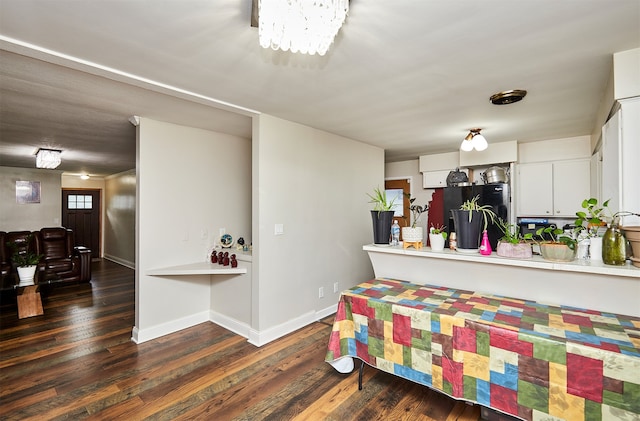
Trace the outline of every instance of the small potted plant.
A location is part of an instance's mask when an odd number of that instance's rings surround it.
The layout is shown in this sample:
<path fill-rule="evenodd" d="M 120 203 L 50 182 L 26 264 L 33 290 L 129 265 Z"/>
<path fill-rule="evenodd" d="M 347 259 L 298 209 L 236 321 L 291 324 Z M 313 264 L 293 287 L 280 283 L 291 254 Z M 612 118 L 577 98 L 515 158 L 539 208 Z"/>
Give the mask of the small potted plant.
<path fill-rule="evenodd" d="M 479 196 L 476 196 L 471 199 L 464 202 L 459 209 L 452 209 L 451 211 L 456 229 L 457 237 L 457 250 L 464 253 L 471 253 L 478 252 L 480 244 L 481 235 L 487 228 L 489 221 L 495 221 L 496 215 L 491 206 L 478 204 Z"/>
<path fill-rule="evenodd" d="M 393 208 L 394 204 L 394 200 L 387 200 L 386 190 L 382 190 L 379 188 L 375 188 L 373 194 L 368 194 L 370 199 L 369 203 L 374 203 L 374 208 L 371 213 L 374 235 L 374 244 L 381 244 L 388 245 L 390 237 L 391 227 L 394 212 Z"/>
<path fill-rule="evenodd" d="M 32 241 L 32 235 L 29 235 L 24 241 L 24 247 L 15 243 L 10 244 L 14 251 L 12 256 L 12 260 L 16 267 L 20 281 L 18 286 L 26 286 L 34 284 L 34 277 L 37 266 L 43 256 L 32 252 L 30 249 L 30 245 Z M 24 248 L 21 251 L 20 248 Z"/>
<path fill-rule="evenodd" d="M 429 208 L 428 204 L 422 205 L 418 205 L 414 204 L 416 198 L 411 198 L 409 194 L 406 194 L 410 204 L 409 208 L 411 212 L 412 216 L 411 226 L 402 228 L 402 238 L 404 242 L 422 242 L 424 237 L 423 232 L 423 227 L 416 226 L 422 214 L 422 213 L 426 212 Z"/>
<path fill-rule="evenodd" d="M 538 243 L 542 257 L 546 260 L 558 262 L 569 262 L 574 260 L 577 252 L 577 242 L 573 237 L 566 235 L 562 229 L 550 226 L 550 227 L 541 228 L 536 231 L 536 235 L 544 239 Z M 545 234 L 548 239 L 545 241 Z"/>
<path fill-rule="evenodd" d="M 510 224 L 506 221 L 500 218 L 497 219 L 497 224 L 499 228 L 503 233 L 503 237 L 499 239 L 496 252 L 498 256 L 513 258 L 524 258 L 522 259 L 532 258 L 532 247 L 530 242 L 526 242 L 526 240 L 532 240 L 532 234 L 521 235 L 519 226 L 514 224 Z"/>
<path fill-rule="evenodd" d="M 606 220 L 605 211 L 607 208 L 610 200 L 606 200 L 599 207 L 597 198 L 584 199 L 581 205 L 583 211 L 576 212 L 576 217 L 575 224 L 578 230 L 586 229 L 589 237 L 596 237 L 598 234 L 598 229 L 601 227 L 606 227 Z"/>
<path fill-rule="evenodd" d="M 447 237 L 447 233 L 444 227 L 440 225 L 435 226 L 431 226 L 429 233 L 429 239 L 432 251 L 443 251 L 444 249 L 445 241 Z"/>

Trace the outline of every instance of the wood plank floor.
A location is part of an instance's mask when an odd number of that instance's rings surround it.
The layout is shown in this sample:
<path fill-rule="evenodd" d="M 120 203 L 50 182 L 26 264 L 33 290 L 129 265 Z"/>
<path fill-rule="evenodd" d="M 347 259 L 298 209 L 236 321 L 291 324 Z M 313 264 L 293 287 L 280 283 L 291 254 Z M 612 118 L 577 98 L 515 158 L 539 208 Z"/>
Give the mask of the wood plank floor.
<path fill-rule="evenodd" d="M 51 288 L 43 292 L 44 315 L 18 320 L 15 296 L 4 294 L 0 306 L 0 420 L 86 419 L 99 420 L 340 420 L 423 420 L 470 421 L 480 419 L 480 408 L 456 401 L 422 386 L 370 368 L 365 369 L 364 390 L 357 390 L 357 370 L 350 374 L 340 374 L 323 361 L 333 317 L 315 323 L 260 348 L 251 345 L 245 339 L 212 323 L 206 323 L 138 345 L 130 341 L 134 317 L 134 271 L 108 261 L 94 262 L 92 283 Z"/>

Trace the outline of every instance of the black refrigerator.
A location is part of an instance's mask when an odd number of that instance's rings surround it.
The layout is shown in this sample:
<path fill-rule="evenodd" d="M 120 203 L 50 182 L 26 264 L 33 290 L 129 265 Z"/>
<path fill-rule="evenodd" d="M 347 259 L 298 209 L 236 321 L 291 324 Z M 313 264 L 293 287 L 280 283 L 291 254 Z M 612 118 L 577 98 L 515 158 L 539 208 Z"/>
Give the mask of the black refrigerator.
<path fill-rule="evenodd" d="M 450 210 L 455 209 L 459 209 L 462 203 L 467 200 L 471 200 L 474 196 L 479 196 L 478 204 L 483 205 L 490 205 L 497 216 L 506 221 L 509 221 L 510 203 L 510 193 L 509 184 L 505 183 L 493 183 L 491 184 L 451 187 L 444 188 L 443 203 L 444 211 L 443 220 L 448 233 L 456 231 L 453 219 Z M 497 245 L 498 241 L 503 235 L 497 224 L 489 222 L 487 230 L 490 243 L 493 251 L 497 250 Z M 449 247 L 449 236 L 446 242 L 446 247 Z"/>

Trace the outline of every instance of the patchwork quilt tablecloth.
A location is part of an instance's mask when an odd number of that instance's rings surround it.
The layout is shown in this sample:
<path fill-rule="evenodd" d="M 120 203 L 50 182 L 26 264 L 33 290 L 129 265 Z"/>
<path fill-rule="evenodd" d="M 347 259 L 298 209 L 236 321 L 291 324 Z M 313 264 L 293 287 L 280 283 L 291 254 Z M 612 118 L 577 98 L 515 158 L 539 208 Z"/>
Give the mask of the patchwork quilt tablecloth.
<path fill-rule="evenodd" d="M 546 305 L 531 301 L 387 279 L 376 279 L 359 285 L 342 293 L 328 347 L 326 362 L 334 362 L 344 357 L 356 357 L 376 368 L 436 389 L 456 398 L 478 403 L 527 420 L 640 420 L 640 318 L 561 306 Z"/>

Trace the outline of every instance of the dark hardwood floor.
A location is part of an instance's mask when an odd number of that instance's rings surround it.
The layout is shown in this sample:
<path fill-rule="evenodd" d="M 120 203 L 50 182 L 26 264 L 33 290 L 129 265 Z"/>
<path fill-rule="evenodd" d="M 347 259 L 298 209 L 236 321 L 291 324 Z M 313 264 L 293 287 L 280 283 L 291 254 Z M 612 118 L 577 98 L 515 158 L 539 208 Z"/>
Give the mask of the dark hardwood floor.
<path fill-rule="evenodd" d="M 340 374 L 323 361 L 333 317 L 320 321 L 260 348 L 251 345 L 245 339 L 212 323 L 206 323 L 138 345 L 130 341 L 134 321 L 134 271 L 108 261 L 94 262 L 92 283 L 49 288 L 43 292 L 44 315 L 18 320 L 14 294 L 3 294 L 0 308 L 0 420 L 86 419 L 99 420 L 194 420 L 427 420 L 468 421 L 480 419 L 480 408 L 456 401 L 422 386 L 370 368 L 365 369 L 363 391 L 357 389 L 357 370 L 348 375 Z"/>

